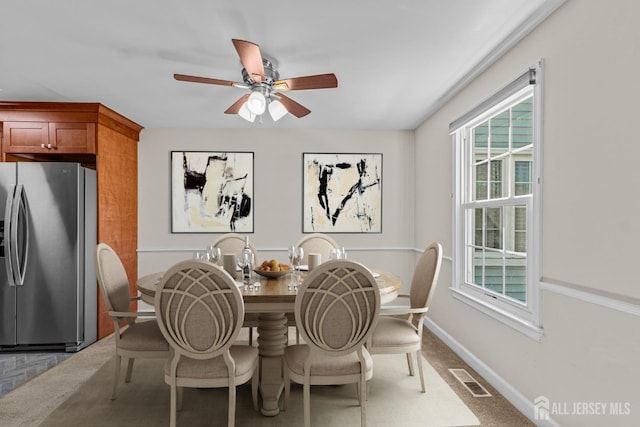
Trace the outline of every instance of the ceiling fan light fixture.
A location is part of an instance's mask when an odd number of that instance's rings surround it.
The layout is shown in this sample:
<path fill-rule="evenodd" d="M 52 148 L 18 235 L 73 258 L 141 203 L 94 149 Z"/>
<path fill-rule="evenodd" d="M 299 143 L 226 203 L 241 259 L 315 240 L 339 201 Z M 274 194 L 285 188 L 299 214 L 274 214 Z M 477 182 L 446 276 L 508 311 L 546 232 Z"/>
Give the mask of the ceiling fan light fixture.
<path fill-rule="evenodd" d="M 284 105 L 278 100 L 272 100 L 269 104 L 268 108 L 271 116 L 274 122 L 278 121 L 280 119 L 285 116 L 288 112 Z"/>
<path fill-rule="evenodd" d="M 250 122 L 254 122 L 256 117 L 256 114 L 252 113 L 248 107 L 248 101 L 244 103 L 243 104 L 238 112 L 238 115 L 244 119 Z"/>
<path fill-rule="evenodd" d="M 245 105 L 247 105 L 249 111 L 255 115 L 260 115 L 264 113 L 267 106 L 267 102 L 265 97 L 263 93 L 259 91 L 253 91 L 249 97 Z"/>
<path fill-rule="evenodd" d="M 335 88 L 339 86 L 336 76 L 332 73 L 293 77 L 280 80 L 280 74 L 269 59 L 263 57 L 257 44 L 248 41 L 237 39 L 231 39 L 242 64 L 242 81 L 238 82 L 213 78 L 193 76 L 174 73 L 174 79 L 181 81 L 234 87 L 244 89 L 249 89 L 250 93 L 245 93 L 223 112 L 227 114 L 238 114 L 244 119 L 252 123 L 259 117 L 258 122 L 262 123 L 262 117 L 268 106 L 271 117 L 276 122 L 288 113 L 297 118 L 302 118 L 309 114 L 310 110 L 292 99 L 280 93 L 290 91 Z"/>

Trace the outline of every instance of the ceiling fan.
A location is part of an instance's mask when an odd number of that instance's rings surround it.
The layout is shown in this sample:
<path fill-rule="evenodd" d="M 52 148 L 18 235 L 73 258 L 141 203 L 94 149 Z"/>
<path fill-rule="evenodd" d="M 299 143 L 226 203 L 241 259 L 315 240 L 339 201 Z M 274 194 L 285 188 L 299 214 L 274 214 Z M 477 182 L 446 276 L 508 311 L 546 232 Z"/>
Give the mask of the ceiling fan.
<path fill-rule="evenodd" d="M 332 73 L 290 78 L 280 80 L 279 73 L 274 67 L 271 61 L 263 57 L 257 44 L 243 40 L 231 39 L 244 67 L 242 70 L 243 82 L 238 82 L 179 74 L 174 74 L 175 79 L 181 81 L 237 87 L 250 90 L 227 109 L 224 114 L 237 114 L 251 122 L 264 113 L 267 108 L 273 120 L 277 121 L 288 113 L 300 118 L 309 114 L 310 110 L 288 97 L 282 94 L 282 92 L 297 90 L 336 88 L 338 84 L 336 76 Z"/>

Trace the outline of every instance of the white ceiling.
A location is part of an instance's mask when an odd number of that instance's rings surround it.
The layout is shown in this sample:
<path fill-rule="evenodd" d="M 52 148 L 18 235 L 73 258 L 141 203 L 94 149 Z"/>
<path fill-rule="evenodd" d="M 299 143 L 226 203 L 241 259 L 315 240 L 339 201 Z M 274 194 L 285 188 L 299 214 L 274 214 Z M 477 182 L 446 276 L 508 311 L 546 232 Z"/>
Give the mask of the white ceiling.
<path fill-rule="evenodd" d="M 280 0 L 272 3 L 258 0 L 110 0 L 106 1 L 54 0 L 4 1 L 0 10 L 0 100 L 27 100 L 100 102 L 148 128 L 243 128 L 416 129 L 444 95 L 511 33 L 554 0 Z M 290 115 L 275 123 L 266 115 L 261 123 L 249 123 L 237 116 L 222 113 L 246 91 L 236 88 L 174 81 L 173 72 L 242 82 L 241 64 L 231 41 L 233 37 L 258 43 L 264 56 L 272 60 L 283 78 L 334 72 L 340 85 L 335 89 L 293 91 L 286 94 L 313 112 L 300 120 Z"/>

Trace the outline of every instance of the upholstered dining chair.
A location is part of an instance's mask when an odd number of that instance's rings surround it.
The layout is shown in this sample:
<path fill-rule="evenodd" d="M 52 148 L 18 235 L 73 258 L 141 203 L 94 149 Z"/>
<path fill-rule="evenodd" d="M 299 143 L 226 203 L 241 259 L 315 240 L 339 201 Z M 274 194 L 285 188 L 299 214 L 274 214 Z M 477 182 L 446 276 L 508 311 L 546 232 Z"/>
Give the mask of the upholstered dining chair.
<path fill-rule="evenodd" d="M 297 325 L 305 343 L 286 347 L 283 356 L 285 393 L 283 410 L 287 408 L 290 395 L 290 381 L 303 384 L 304 426 L 309 427 L 311 423 L 310 408 L 310 385 L 324 385 L 357 384 L 361 414 L 361 425 L 366 426 L 366 383 L 373 375 L 373 360 L 364 345 L 377 324 L 380 307 L 380 295 L 378 287 L 370 271 L 361 264 L 347 260 L 333 260 L 322 264 L 309 273 L 299 288 L 296 298 L 294 311 Z"/>
<path fill-rule="evenodd" d="M 169 345 L 161 333 L 156 320 L 139 321 L 140 317 L 149 316 L 156 317 L 154 312 L 131 312 L 130 307 L 131 302 L 134 298 L 130 297 L 129 282 L 124 266 L 115 251 L 108 244 L 101 243 L 96 246 L 95 256 L 98 281 L 105 304 L 114 326 L 116 360 L 111 400 L 115 399 L 120 371 L 122 356 L 128 360 L 125 382 L 130 382 L 135 358 L 167 358 L 169 350 Z"/>
<path fill-rule="evenodd" d="M 258 410 L 257 394 L 258 384 L 258 348 L 244 345 L 233 345 L 241 329 L 244 316 L 244 305 L 241 293 L 232 278 L 223 270 L 203 261 L 189 260 L 177 263 L 165 272 L 158 286 L 154 302 L 160 331 L 169 343 L 171 350 L 164 369 L 165 382 L 170 385 L 170 426 L 175 427 L 177 411 L 182 405 L 182 387 L 208 388 L 228 387 L 228 426 L 235 426 L 236 386 L 251 381 L 254 410 Z"/>
<path fill-rule="evenodd" d="M 340 247 L 334 239 L 328 235 L 323 233 L 313 233 L 304 236 L 297 242 L 296 246 L 303 248 L 303 255 L 302 264 L 309 264 L 308 257 L 309 253 L 316 253 L 320 254 L 321 262 L 324 262 L 330 260 L 331 254 L 334 249 L 339 249 Z M 287 313 L 287 326 L 291 326 L 295 327 L 295 319 L 292 313 Z M 299 332 L 296 328 L 296 344 L 300 343 Z"/>
<path fill-rule="evenodd" d="M 238 255 L 244 249 L 245 239 L 242 234 L 234 233 L 227 233 L 222 235 L 212 242 L 212 246 L 221 248 L 222 254 L 230 254 L 232 253 Z M 258 326 L 258 314 L 250 313 L 245 315 L 243 326 L 249 328 L 249 345 L 253 345 L 253 334 L 254 328 Z M 258 258 L 258 253 L 252 241 L 250 239 L 249 245 L 254 255 L 254 261 L 256 266 L 259 265 Z"/>
<path fill-rule="evenodd" d="M 416 353 L 422 392 L 426 392 L 423 371 L 421 350 L 422 340 L 423 320 L 428 310 L 438 279 L 442 256 L 442 246 L 438 243 L 433 243 L 428 246 L 420 257 L 414 270 L 409 295 L 401 294 L 397 297 L 407 300 L 408 304 L 404 306 L 392 306 L 386 305 L 381 308 L 381 315 L 377 325 L 367 344 L 368 351 L 373 354 L 390 354 L 406 353 L 407 360 L 410 376 L 415 375 L 412 360 L 412 352 Z"/>
<path fill-rule="evenodd" d="M 216 239 L 212 242 L 212 246 L 217 247 L 221 249 L 222 254 L 240 254 L 244 247 L 245 243 L 245 236 L 241 234 L 235 233 L 227 233 L 222 235 Z M 249 245 L 254 255 L 255 264 L 259 266 L 258 257 L 258 253 L 252 241 L 250 239 Z"/>
<path fill-rule="evenodd" d="M 334 239 L 328 235 L 321 233 L 313 233 L 303 237 L 297 242 L 296 246 L 303 248 L 304 252 L 302 264 L 308 264 L 308 257 L 309 253 L 320 253 L 322 262 L 330 260 L 331 252 L 335 249 L 339 249 L 340 247 Z"/>

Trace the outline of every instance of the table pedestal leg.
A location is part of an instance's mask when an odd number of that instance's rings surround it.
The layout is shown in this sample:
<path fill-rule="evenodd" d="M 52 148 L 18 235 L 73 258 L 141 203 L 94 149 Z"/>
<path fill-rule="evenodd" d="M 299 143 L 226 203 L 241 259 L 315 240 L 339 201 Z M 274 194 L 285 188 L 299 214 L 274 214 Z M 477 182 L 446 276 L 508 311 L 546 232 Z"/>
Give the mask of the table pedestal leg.
<path fill-rule="evenodd" d="M 262 398 L 262 404 L 261 413 L 266 416 L 275 416 L 281 411 L 278 404 L 280 395 L 283 389 L 282 356 L 288 340 L 286 323 L 287 321 L 284 313 L 260 313 L 258 319 L 258 333 L 259 335 L 257 339 L 261 361 L 260 374 L 260 390 Z"/>

